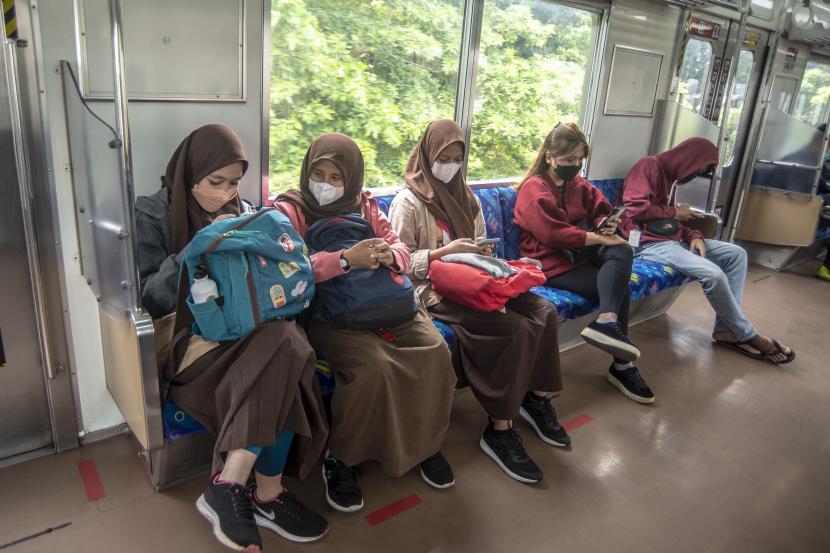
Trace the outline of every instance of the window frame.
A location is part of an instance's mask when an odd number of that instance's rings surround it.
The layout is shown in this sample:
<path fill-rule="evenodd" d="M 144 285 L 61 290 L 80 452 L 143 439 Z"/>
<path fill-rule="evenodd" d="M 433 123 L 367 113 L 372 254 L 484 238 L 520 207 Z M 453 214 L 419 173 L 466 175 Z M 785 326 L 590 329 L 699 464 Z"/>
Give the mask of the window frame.
<path fill-rule="evenodd" d="M 465 0 L 459 53 L 454 118 L 464 131 L 466 143 L 470 143 L 474 108 L 482 26 L 486 0 Z M 592 30 L 590 59 L 583 85 L 582 98 L 578 117 L 581 122 L 582 129 L 590 141 L 596 103 L 598 100 L 603 58 L 608 33 L 611 2 L 603 0 L 538 0 L 546 3 L 564 6 L 590 12 L 596 15 L 597 24 Z M 266 0 L 262 5 L 262 43 L 263 57 L 262 62 L 261 148 L 261 180 L 260 205 L 272 205 L 276 196 L 270 192 L 270 85 L 271 55 L 271 0 Z M 483 186 L 514 183 L 521 175 L 467 181 L 471 185 Z M 375 192 L 395 190 L 398 185 L 373 188 Z M 469 156 L 465 155 L 462 170 L 466 173 Z"/>

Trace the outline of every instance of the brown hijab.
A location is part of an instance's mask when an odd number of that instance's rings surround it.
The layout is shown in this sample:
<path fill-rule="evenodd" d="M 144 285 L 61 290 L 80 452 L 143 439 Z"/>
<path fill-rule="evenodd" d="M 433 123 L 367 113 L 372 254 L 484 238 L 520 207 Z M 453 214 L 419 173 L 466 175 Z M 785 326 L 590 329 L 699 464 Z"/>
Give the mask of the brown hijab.
<path fill-rule="evenodd" d="M 308 149 L 302 165 L 299 188 L 290 190 L 278 196 L 276 201 L 287 201 L 300 207 L 309 226 L 318 219 L 346 213 L 360 213 L 361 209 L 364 172 L 364 164 L 363 157 L 358 145 L 348 136 L 337 133 L 326 133 L 317 138 Z M 345 184 L 344 195 L 332 204 L 321 206 L 310 192 L 309 185 L 309 176 L 313 165 L 324 160 L 330 161 L 341 171 Z"/>
<path fill-rule="evenodd" d="M 198 203 L 191 192 L 192 187 L 214 171 L 236 162 L 242 162 L 244 174 L 248 167 L 248 163 L 241 141 L 236 133 L 229 127 L 218 124 L 210 124 L 201 127 L 192 132 L 181 142 L 168 163 L 165 175 L 161 177 L 162 185 L 169 190 L 170 204 L 172 253 L 178 253 L 184 250 L 197 231 L 210 224 L 217 215 L 226 214 L 238 215 L 242 212 L 238 194 L 215 213 L 206 212 Z"/>
<path fill-rule="evenodd" d="M 459 142 L 466 148 L 462 129 L 453 120 L 441 119 L 429 124 L 419 142 L 413 150 L 406 167 L 405 176 L 406 185 L 425 205 L 435 218 L 449 226 L 453 239 L 464 238 L 475 238 L 475 219 L 479 212 L 479 206 L 472 191 L 466 184 L 464 176 L 460 170 L 447 185 L 433 176 L 431 167 L 442 151 L 451 144 Z"/>

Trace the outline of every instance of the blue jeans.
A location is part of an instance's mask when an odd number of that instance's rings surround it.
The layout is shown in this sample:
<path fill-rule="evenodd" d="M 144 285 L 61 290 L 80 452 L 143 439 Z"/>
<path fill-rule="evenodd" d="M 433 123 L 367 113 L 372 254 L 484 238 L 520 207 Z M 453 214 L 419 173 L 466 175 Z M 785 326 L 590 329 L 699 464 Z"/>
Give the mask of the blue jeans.
<path fill-rule="evenodd" d="M 636 257 L 670 266 L 684 274 L 699 281 L 706 297 L 716 314 L 715 332 L 731 331 L 739 341 L 745 341 L 756 335 L 756 330 L 740 309 L 747 268 L 747 253 L 739 246 L 721 241 L 705 239 L 706 254 L 704 258 L 690 251 L 688 244 L 676 241 L 669 241 L 646 244 L 635 253 Z"/>

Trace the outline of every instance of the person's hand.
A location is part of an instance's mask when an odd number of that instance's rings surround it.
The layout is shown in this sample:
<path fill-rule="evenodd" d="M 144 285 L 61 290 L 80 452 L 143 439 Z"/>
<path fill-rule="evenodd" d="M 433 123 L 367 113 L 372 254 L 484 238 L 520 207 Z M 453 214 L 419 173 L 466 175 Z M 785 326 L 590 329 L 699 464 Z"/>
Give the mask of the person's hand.
<path fill-rule="evenodd" d="M 375 245 L 372 248 L 377 261 L 385 266 L 390 267 L 395 264 L 395 259 L 389 244 L 384 241 L 383 243 Z"/>
<path fill-rule="evenodd" d="M 361 241 L 354 246 L 344 251 L 343 256 L 351 267 L 367 269 L 375 269 L 379 267 L 380 263 L 378 258 L 379 254 L 376 251 L 376 247 L 386 243 L 381 238 L 373 238 Z"/>
<path fill-rule="evenodd" d="M 620 236 L 615 234 L 607 236 L 603 234 L 594 234 L 597 238 L 597 242 L 601 245 L 605 246 L 628 245 L 628 242 Z"/>
<path fill-rule="evenodd" d="M 473 253 L 477 254 L 481 253 L 483 247 L 476 244 L 473 240 L 466 238 L 461 238 L 452 241 L 441 249 L 441 256 L 458 253 Z"/>
<path fill-rule="evenodd" d="M 493 254 L 493 247 L 492 243 L 487 245 L 482 245 L 478 246 L 479 250 L 478 253 L 485 256 L 492 256 Z"/>
<path fill-rule="evenodd" d="M 703 239 L 698 238 L 691 241 L 690 247 L 690 251 L 694 253 L 698 253 L 702 257 L 706 257 L 706 247 L 705 243 Z"/>
<path fill-rule="evenodd" d="M 682 222 L 689 221 L 695 219 L 699 219 L 704 217 L 703 213 L 694 212 L 688 204 L 682 204 L 676 207 L 676 214 L 675 218 Z"/>
<path fill-rule="evenodd" d="M 619 224 L 619 219 L 615 217 L 616 218 L 609 218 L 606 222 L 602 229 L 598 230 L 600 234 L 608 236 L 615 234 Z"/>

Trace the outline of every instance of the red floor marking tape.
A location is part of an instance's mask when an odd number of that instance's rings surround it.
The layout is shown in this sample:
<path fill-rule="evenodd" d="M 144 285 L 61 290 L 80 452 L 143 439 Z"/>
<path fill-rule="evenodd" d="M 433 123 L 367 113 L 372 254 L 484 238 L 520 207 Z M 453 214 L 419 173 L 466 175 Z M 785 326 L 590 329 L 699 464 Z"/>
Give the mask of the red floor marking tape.
<path fill-rule="evenodd" d="M 78 463 L 78 467 L 88 500 L 93 501 L 105 497 L 105 492 L 95 465 L 94 460 L 85 460 Z"/>
<path fill-rule="evenodd" d="M 592 417 L 586 414 L 581 414 L 577 416 L 561 423 L 565 430 L 570 431 L 592 421 Z"/>
<path fill-rule="evenodd" d="M 375 526 L 416 506 L 424 502 L 414 493 L 413 494 L 379 509 L 364 517 L 370 526 Z"/>

